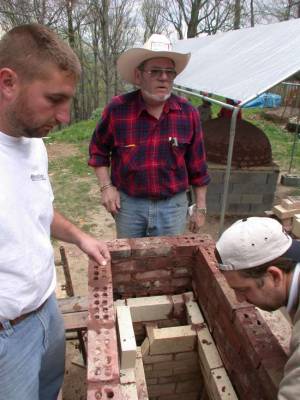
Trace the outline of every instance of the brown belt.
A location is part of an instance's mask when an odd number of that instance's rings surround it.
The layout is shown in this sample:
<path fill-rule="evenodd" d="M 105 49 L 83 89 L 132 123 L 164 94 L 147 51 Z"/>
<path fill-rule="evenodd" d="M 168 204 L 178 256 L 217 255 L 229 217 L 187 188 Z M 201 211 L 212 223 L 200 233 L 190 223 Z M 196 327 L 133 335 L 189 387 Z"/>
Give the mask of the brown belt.
<path fill-rule="evenodd" d="M 9 320 L 9 321 L 12 326 L 17 324 L 24 320 L 25 319 L 32 314 L 36 313 L 37 312 L 42 309 L 43 305 L 44 307 L 45 301 L 43 304 L 39 306 L 36 310 L 26 313 L 20 316 L 13 320 Z M 0 331 L 4 330 L 4 328 L 1 322 L 0 323 Z"/>

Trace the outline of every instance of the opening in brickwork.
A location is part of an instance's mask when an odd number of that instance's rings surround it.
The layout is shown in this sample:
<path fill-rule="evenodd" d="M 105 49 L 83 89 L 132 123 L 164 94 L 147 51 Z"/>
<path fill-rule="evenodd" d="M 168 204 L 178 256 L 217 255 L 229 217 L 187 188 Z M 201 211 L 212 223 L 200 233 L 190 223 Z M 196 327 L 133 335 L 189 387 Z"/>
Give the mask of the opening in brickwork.
<path fill-rule="evenodd" d="M 193 291 L 177 295 L 145 297 L 115 301 L 115 306 L 117 318 L 120 368 L 120 379 L 124 389 L 129 386 L 136 387 L 137 399 L 142 400 L 181 400 L 183 397 L 190 400 L 223 398 L 230 399 L 237 399 L 213 340 L 205 323 L 201 312 L 195 299 Z M 134 394 L 130 399 L 135 400 Z"/>

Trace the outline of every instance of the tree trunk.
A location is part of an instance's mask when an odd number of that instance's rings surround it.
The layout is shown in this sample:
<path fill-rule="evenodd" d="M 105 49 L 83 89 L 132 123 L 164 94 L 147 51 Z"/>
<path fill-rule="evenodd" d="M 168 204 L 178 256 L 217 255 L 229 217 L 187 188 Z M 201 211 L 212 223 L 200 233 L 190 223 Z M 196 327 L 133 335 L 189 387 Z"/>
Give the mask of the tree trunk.
<path fill-rule="evenodd" d="M 241 10 L 241 5 L 240 0 L 235 0 L 234 13 L 234 30 L 240 29 Z"/>
<path fill-rule="evenodd" d="M 75 43 L 75 34 L 73 26 L 72 9 L 72 1 L 67 0 L 66 3 L 67 16 L 68 28 L 67 33 L 68 31 L 68 39 L 70 47 L 75 51 L 76 44 Z M 74 117 L 75 121 L 79 121 L 80 119 L 80 114 L 79 103 L 77 98 L 76 95 L 73 99 L 73 103 Z"/>
<path fill-rule="evenodd" d="M 250 3 L 250 15 L 251 23 L 251 27 L 254 27 L 255 23 L 254 18 L 254 7 L 253 0 L 251 0 Z"/>

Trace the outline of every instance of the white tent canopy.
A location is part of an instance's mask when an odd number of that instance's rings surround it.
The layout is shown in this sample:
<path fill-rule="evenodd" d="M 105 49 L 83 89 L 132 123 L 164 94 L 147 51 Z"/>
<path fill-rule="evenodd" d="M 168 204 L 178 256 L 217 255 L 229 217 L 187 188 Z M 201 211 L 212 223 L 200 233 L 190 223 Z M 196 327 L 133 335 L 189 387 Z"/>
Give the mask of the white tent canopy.
<path fill-rule="evenodd" d="M 289 21 L 226 32 L 215 35 L 177 41 L 174 46 L 175 51 L 192 53 L 191 59 L 187 67 L 176 79 L 175 84 L 193 91 L 205 92 L 241 101 L 241 105 L 256 97 L 300 70 L 300 18 Z"/>

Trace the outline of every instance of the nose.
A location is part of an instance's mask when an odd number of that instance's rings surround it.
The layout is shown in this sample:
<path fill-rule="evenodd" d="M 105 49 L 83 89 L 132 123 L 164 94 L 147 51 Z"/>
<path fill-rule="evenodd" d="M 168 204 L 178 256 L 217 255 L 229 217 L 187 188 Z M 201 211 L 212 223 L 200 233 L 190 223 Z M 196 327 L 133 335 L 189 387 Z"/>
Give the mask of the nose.
<path fill-rule="evenodd" d="M 162 70 L 160 71 L 159 80 L 169 80 L 167 73 L 165 70 Z"/>
<path fill-rule="evenodd" d="M 70 104 L 66 104 L 68 105 L 61 105 L 57 108 L 55 117 L 57 122 L 59 123 L 68 124 L 70 121 Z"/>

